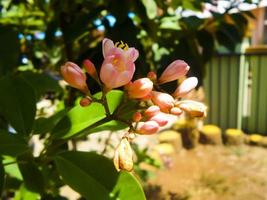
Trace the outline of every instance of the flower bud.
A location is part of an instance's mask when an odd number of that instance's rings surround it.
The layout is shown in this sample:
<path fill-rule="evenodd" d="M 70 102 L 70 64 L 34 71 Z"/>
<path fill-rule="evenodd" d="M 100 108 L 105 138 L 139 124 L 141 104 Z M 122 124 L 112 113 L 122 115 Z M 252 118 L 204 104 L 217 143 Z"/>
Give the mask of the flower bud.
<path fill-rule="evenodd" d="M 153 134 L 157 132 L 159 128 L 159 124 L 157 122 L 153 121 L 148 121 L 144 122 L 139 122 L 138 126 L 136 132 L 137 130 L 137 133 L 145 135 L 148 135 Z"/>
<path fill-rule="evenodd" d="M 173 62 L 165 69 L 160 77 L 158 82 L 161 84 L 175 80 L 176 80 L 186 75 L 190 68 L 187 63 L 182 60 L 177 60 Z"/>
<path fill-rule="evenodd" d="M 129 83 L 126 88 L 126 89 L 128 93 L 129 98 L 141 98 L 145 97 L 150 94 L 153 88 L 153 83 L 150 79 L 146 78 L 142 78 L 137 80 L 136 79 L 133 83 Z"/>
<path fill-rule="evenodd" d="M 89 106 L 92 102 L 92 101 L 89 97 L 85 97 L 81 99 L 79 103 L 80 103 L 80 106 L 84 107 Z"/>
<path fill-rule="evenodd" d="M 160 112 L 160 108 L 158 106 L 154 105 L 149 107 L 145 110 L 144 115 L 149 118 L 159 113 Z"/>
<path fill-rule="evenodd" d="M 142 114 L 139 112 L 135 112 L 132 117 L 133 122 L 139 122 L 142 118 Z"/>
<path fill-rule="evenodd" d="M 114 162 L 115 167 L 118 171 L 123 170 L 130 171 L 128 172 L 132 171 L 133 167 L 133 151 L 129 143 L 127 138 L 122 138 L 122 139 L 119 144 L 115 151 L 113 162 Z"/>
<path fill-rule="evenodd" d="M 87 72 L 92 78 L 98 82 L 99 82 L 99 80 L 97 72 L 94 64 L 88 59 L 87 59 L 85 60 L 84 60 L 83 64 Z"/>
<path fill-rule="evenodd" d="M 195 88 L 196 87 L 198 83 L 198 79 L 195 77 L 191 77 L 186 79 L 185 79 L 179 86 L 175 91 L 173 95 L 175 97 L 181 97 L 185 95 Z"/>
<path fill-rule="evenodd" d="M 164 112 L 168 113 L 170 109 L 174 106 L 174 100 L 172 96 L 166 93 L 159 92 L 153 91 L 152 92 L 152 99 L 151 99 L 154 104 L 160 107 L 160 110 Z"/>
<path fill-rule="evenodd" d="M 184 111 L 192 117 L 205 117 L 206 115 L 206 113 L 207 107 L 202 103 L 190 100 L 186 100 L 178 102 L 178 105 L 180 109 Z"/>
<path fill-rule="evenodd" d="M 171 114 L 179 116 L 181 113 L 182 115 L 182 110 L 181 109 L 177 107 L 172 107 L 174 108 L 171 108 L 170 112 Z"/>
<path fill-rule="evenodd" d="M 158 123 L 158 125 L 162 127 L 163 126 L 165 126 L 168 122 L 168 118 L 167 114 L 160 112 L 159 113 L 153 116 L 148 120 L 153 121 L 154 121 Z"/>
<path fill-rule="evenodd" d="M 155 72 L 151 71 L 147 74 L 147 79 L 148 77 L 151 81 L 155 81 L 157 78 L 157 76 Z"/>
<path fill-rule="evenodd" d="M 80 90 L 84 92 L 84 93 L 88 92 L 88 88 L 86 82 L 86 76 L 80 68 L 79 66 L 74 63 L 70 62 L 66 62 L 62 67 L 61 65 L 61 73 L 65 81 L 71 86 Z"/>

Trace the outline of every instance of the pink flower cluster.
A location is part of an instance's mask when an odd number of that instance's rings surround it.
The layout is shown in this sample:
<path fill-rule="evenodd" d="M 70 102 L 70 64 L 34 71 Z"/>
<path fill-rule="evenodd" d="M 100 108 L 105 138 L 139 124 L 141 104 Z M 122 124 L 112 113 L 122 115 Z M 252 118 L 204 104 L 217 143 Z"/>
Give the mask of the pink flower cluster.
<path fill-rule="evenodd" d="M 158 79 L 155 72 L 149 72 L 147 77 L 132 81 L 135 70 L 135 62 L 139 55 L 138 50 L 123 43 L 123 45 L 114 44 L 112 40 L 105 38 L 102 43 L 103 53 L 104 60 L 100 69 L 100 74 L 99 76 L 93 63 L 89 60 L 84 60 L 84 66 L 88 74 L 103 86 L 105 92 L 120 87 L 124 86 L 124 89 L 129 99 L 134 99 L 142 101 L 147 101 L 152 105 L 144 109 L 145 108 L 140 109 L 133 115 L 132 122 L 138 123 L 134 132 L 141 134 L 152 134 L 157 132 L 160 127 L 165 126 L 168 122 L 170 114 L 175 115 L 180 115 L 183 111 L 194 117 L 201 117 L 205 116 L 206 108 L 203 104 L 193 101 L 179 100 L 183 97 L 197 86 L 198 82 L 197 77 L 191 77 L 184 80 L 171 95 L 167 93 L 157 90 L 161 84 L 176 80 L 185 76 L 190 68 L 187 63 L 181 60 L 177 60 L 168 65 Z M 90 94 L 86 81 L 86 74 L 74 63 L 68 62 L 61 67 L 61 72 L 65 81 L 69 83 L 71 86 L 80 90 L 86 94 Z M 90 105 L 91 101 L 90 97 L 85 97 L 80 102 L 81 106 L 86 106 Z M 120 48 L 121 45 L 125 48 Z"/>

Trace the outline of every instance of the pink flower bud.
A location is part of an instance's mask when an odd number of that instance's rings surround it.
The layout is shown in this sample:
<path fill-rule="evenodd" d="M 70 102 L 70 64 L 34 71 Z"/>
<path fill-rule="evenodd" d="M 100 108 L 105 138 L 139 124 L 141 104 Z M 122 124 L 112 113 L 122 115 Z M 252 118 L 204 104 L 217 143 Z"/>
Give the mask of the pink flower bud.
<path fill-rule="evenodd" d="M 171 108 L 170 112 L 171 114 L 179 116 L 181 113 L 182 115 L 182 110 L 181 109 L 177 107 L 172 107 L 174 108 Z"/>
<path fill-rule="evenodd" d="M 116 169 L 119 171 L 121 170 L 132 171 L 133 167 L 133 151 L 129 143 L 127 138 L 122 138 L 122 139 L 120 143 L 116 149 L 115 152 L 113 161 Z"/>
<path fill-rule="evenodd" d="M 129 98 L 141 98 L 145 97 L 152 91 L 153 87 L 153 82 L 151 81 L 147 78 L 143 78 L 136 80 L 132 83 L 131 83 L 126 87 L 128 94 Z"/>
<path fill-rule="evenodd" d="M 82 107 L 84 107 L 89 106 L 92 102 L 92 101 L 89 97 L 85 97 L 81 99 L 80 102 L 79 102 Z"/>
<path fill-rule="evenodd" d="M 168 118 L 167 114 L 160 112 L 159 113 L 153 116 L 148 120 L 153 121 L 154 121 L 158 123 L 158 125 L 162 127 L 163 126 L 165 126 L 168 122 Z"/>
<path fill-rule="evenodd" d="M 86 82 L 86 76 L 80 68 L 79 66 L 74 63 L 70 62 L 66 62 L 62 67 L 61 65 L 61 73 L 65 81 L 71 86 L 80 90 L 86 93 L 87 91 L 88 93 L 88 88 Z"/>
<path fill-rule="evenodd" d="M 207 108 L 203 103 L 198 102 L 190 100 L 186 100 L 178 102 L 178 105 L 180 109 L 184 111 L 192 117 L 204 117 L 206 116 Z"/>
<path fill-rule="evenodd" d="M 147 76 L 151 81 L 155 81 L 157 78 L 157 76 L 155 72 L 151 71 L 147 74 Z"/>
<path fill-rule="evenodd" d="M 135 112 L 132 117 L 133 122 L 139 122 L 142 118 L 142 114 L 139 112 Z"/>
<path fill-rule="evenodd" d="M 152 92 L 152 99 L 151 99 L 154 104 L 160 107 L 161 111 L 168 113 L 170 109 L 174 106 L 174 100 L 172 96 L 166 93 L 159 92 L 153 91 Z"/>
<path fill-rule="evenodd" d="M 99 82 L 99 80 L 97 72 L 94 64 L 88 59 L 87 59 L 85 60 L 84 60 L 83 64 L 88 74 L 94 79 L 98 82 Z"/>
<path fill-rule="evenodd" d="M 185 79 L 179 86 L 175 91 L 173 95 L 175 97 L 181 97 L 185 95 L 195 88 L 196 87 L 198 83 L 198 79 L 195 77 L 191 77 L 186 79 Z"/>
<path fill-rule="evenodd" d="M 153 134 L 157 132 L 159 128 L 159 124 L 157 122 L 153 121 L 148 121 L 144 122 L 139 122 L 138 126 L 136 132 L 137 130 L 137 133 L 145 135 L 148 135 Z"/>
<path fill-rule="evenodd" d="M 176 80 L 186 75 L 190 68 L 187 63 L 182 60 L 177 60 L 168 65 L 168 66 L 163 72 L 159 79 L 159 83 L 161 84 L 175 80 Z"/>
<path fill-rule="evenodd" d="M 159 113 L 160 112 L 160 108 L 158 106 L 154 105 L 152 106 L 151 106 L 145 110 L 144 115 L 148 118 L 149 118 Z"/>

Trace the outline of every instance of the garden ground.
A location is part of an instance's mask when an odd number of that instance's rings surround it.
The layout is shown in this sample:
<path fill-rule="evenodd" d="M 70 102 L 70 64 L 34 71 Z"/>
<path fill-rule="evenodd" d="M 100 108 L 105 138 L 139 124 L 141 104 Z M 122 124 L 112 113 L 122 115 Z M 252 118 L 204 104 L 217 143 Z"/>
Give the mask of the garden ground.
<path fill-rule="evenodd" d="M 177 154 L 173 156 L 173 160 L 172 167 L 158 170 L 156 172 L 156 176 L 150 179 L 146 191 L 148 200 L 267 200 L 267 149 L 260 147 L 243 145 L 241 146 L 205 146 L 201 145 L 191 150 L 182 150 Z"/>

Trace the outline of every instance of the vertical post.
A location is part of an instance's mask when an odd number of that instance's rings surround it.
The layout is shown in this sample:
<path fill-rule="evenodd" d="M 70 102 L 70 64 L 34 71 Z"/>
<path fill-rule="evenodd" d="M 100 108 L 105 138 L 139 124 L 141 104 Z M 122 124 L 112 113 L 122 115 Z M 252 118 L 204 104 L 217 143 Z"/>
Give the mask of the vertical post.
<path fill-rule="evenodd" d="M 249 47 L 249 41 L 247 37 L 246 39 L 244 39 L 241 45 L 241 53 L 239 65 L 239 79 L 238 84 L 239 90 L 238 90 L 237 115 L 237 128 L 241 129 L 242 128 L 242 124 L 243 110 L 245 107 L 243 107 L 247 105 L 243 104 L 247 102 L 247 101 L 243 99 L 245 98 L 249 95 L 247 95 L 247 90 L 246 86 L 248 81 L 248 63 L 246 62 L 245 51 L 246 48 Z"/>

